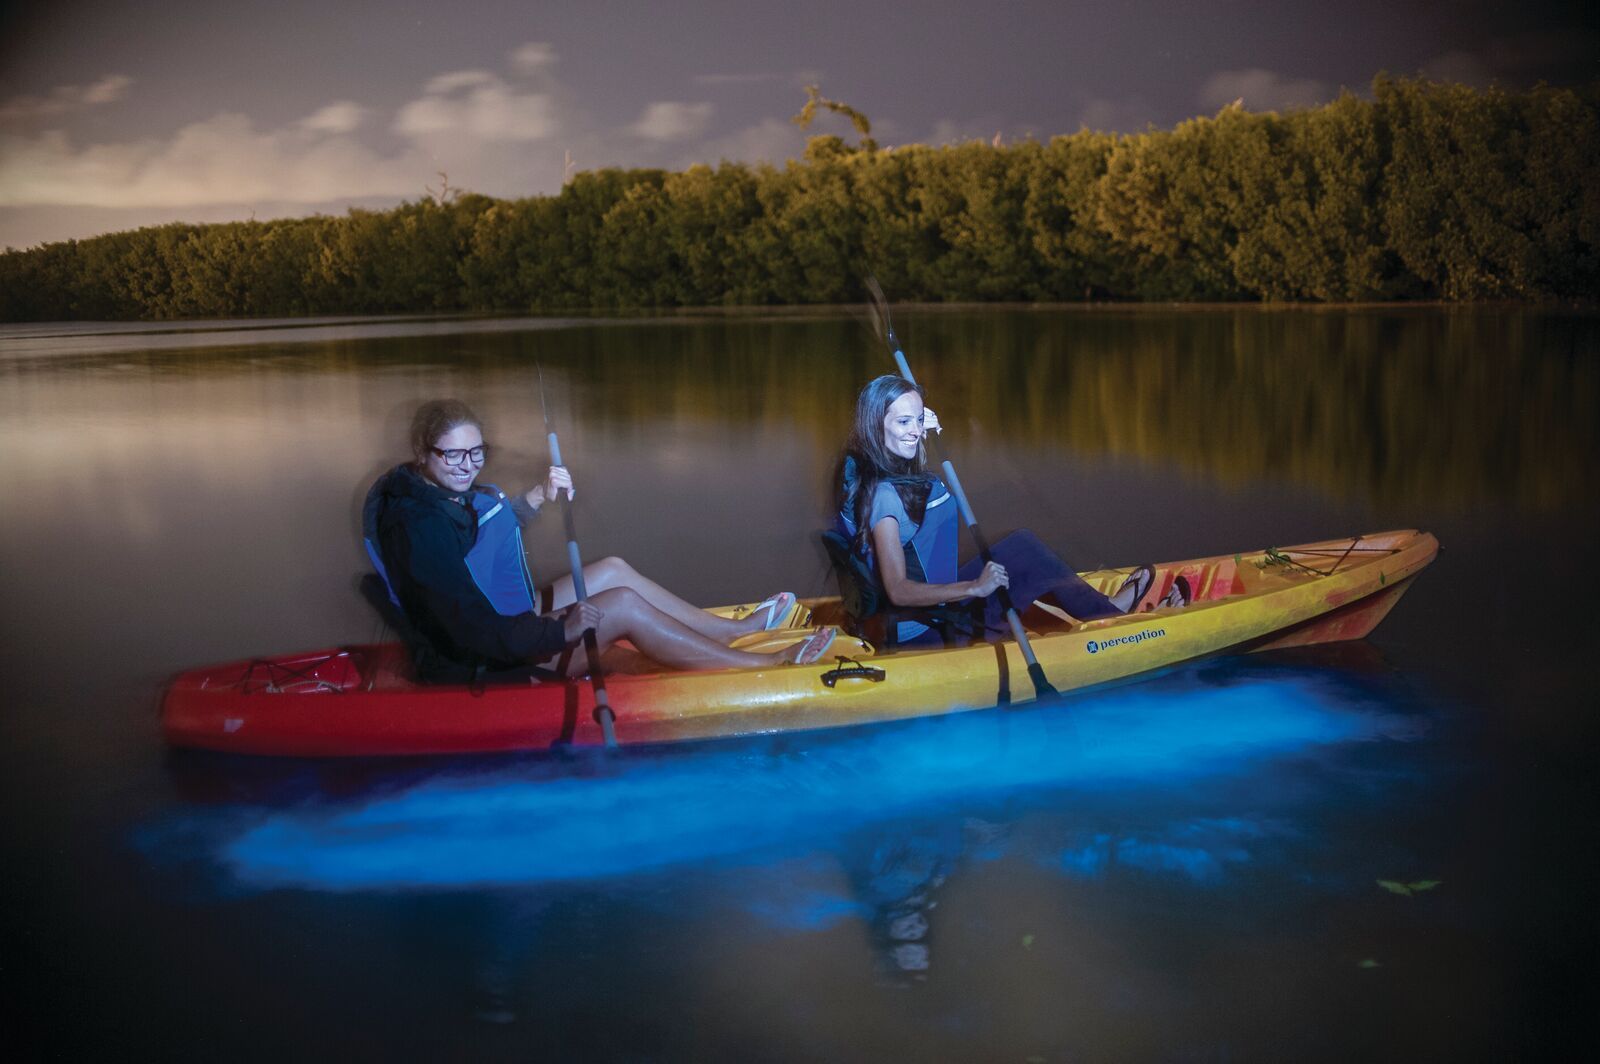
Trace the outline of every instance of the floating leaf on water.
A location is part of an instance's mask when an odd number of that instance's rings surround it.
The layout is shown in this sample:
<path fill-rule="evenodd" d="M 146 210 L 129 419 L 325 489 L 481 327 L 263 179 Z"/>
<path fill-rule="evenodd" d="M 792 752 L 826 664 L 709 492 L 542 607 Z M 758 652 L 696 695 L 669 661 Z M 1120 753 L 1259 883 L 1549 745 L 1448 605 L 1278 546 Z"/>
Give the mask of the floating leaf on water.
<path fill-rule="evenodd" d="M 1389 892 L 1409 897 L 1412 895 L 1412 889 L 1405 884 L 1397 881 L 1385 880 L 1377 880 L 1377 885 Z"/>
<path fill-rule="evenodd" d="M 1358 962 L 1358 967 L 1365 970 L 1375 969 L 1381 967 L 1381 963 L 1369 957 Z"/>
<path fill-rule="evenodd" d="M 1423 880 L 1411 882 L 1407 885 L 1411 891 L 1418 892 L 1430 890 L 1440 885 L 1443 881 L 1435 880 Z"/>
<path fill-rule="evenodd" d="M 1030 933 L 1022 936 L 1021 941 L 1021 945 L 1026 949 L 1031 949 L 1035 939 L 1034 935 Z"/>

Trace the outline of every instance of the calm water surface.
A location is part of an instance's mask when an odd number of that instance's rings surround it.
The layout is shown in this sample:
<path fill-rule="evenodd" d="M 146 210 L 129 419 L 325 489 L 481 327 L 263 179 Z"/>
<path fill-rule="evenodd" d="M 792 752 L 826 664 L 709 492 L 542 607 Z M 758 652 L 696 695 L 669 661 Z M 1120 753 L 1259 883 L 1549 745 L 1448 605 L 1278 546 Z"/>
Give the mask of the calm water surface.
<path fill-rule="evenodd" d="M 593 320 L 312 322 L 14 328 L 0 333 L 0 653 L 4 854 L 0 956 L 10 1044 L 41 1058 L 282 1059 L 951 1060 L 992 1061 L 1534 1058 L 1584 1043 L 1597 977 L 1592 580 L 1600 433 L 1600 316 L 1510 309 L 906 310 L 897 322 L 986 527 L 1030 526 L 1083 567 L 1220 553 L 1401 526 L 1435 531 L 1445 551 L 1369 641 L 1339 647 L 1206 662 L 1049 709 L 623 754 L 322 763 L 168 754 L 154 712 L 165 678 L 208 661 L 369 639 L 377 627 L 356 595 L 358 500 L 376 473 L 403 456 L 404 420 L 419 399 L 456 394 L 488 417 L 494 481 L 524 488 L 543 464 L 537 365 L 577 480 L 586 556 L 620 553 L 698 602 L 742 601 L 781 588 L 823 593 L 823 489 L 858 386 L 888 363 L 859 320 L 844 313 Z M 535 528 L 531 549 L 545 574 L 561 571 L 554 522 Z"/>

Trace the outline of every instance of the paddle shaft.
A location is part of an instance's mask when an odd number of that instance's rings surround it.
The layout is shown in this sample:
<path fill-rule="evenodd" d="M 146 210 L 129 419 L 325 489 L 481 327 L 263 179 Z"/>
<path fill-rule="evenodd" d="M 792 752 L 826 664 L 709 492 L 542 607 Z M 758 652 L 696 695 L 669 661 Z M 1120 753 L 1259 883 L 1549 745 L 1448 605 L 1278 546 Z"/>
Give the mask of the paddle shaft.
<path fill-rule="evenodd" d="M 612 748 L 617 746 L 614 726 L 615 718 L 606 689 L 596 633 L 593 627 L 587 627 L 582 636 L 588 660 L 588 668 L 595 699 L 594 717 L 601 728 L 605 746 Z M 577 602 L 586 602 L 588 598 L 569 491 L 562 507 L 569 564 Z M 552 465 L 563 466 L 557 434 L 551 430 L 547 435 Z"/>
<path fill-rule="evenodd" d="M 1037 697 L 1041 699 L 1058 694 L 1057 690 L 1050 684 L 1033 650 L 1007 587 L 1002 586 L 996 589 L 996 595 L 1022 654 Z M 979 525 L 951 461 L 945 458 L 940 464 L 950 490 L 954 496 L 963 519 L 985 563 L 994 562 L 990 546 Z M 893 357 L 902 376 L 914 385 L 917 381 L 901 348 L 893 343 Z M 936 454 L 931 440 L 925 436 L 923 440 L 925 447 Z"/>

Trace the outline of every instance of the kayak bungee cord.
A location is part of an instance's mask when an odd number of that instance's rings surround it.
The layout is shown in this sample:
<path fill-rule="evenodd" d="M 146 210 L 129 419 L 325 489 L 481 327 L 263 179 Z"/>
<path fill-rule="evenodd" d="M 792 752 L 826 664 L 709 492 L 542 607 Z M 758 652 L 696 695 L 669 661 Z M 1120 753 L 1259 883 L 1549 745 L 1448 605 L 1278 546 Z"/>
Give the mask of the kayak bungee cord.
<path fill-rule="evenodd" d="M 1315 576 L 1324 577 L 1333 575 L 1353 553 L 1396 553 L 1396 548 L 1364 547 L 1359 545 L 1363 537 L 1355 537 L 1349 546 L 1341 550 L 1294 550 L 1295 554 L 1316 558 L 1337 557 L 1332 566 L 1326 570 L 1318 569 L 1300 562 L 1278 548 L 1269 546 L 1264 552 L 1264 559 L 1258 566 L 1263 568 L 1269 564 L 1295 568 Z"/>
<path fill-rule="evenodd" d="M 1036 657 L 1007 587 L 1001 585 L 995 592 L 1024 659 L 1037 698 L 1042 700 L 1060 693 L 1050 683 Z M 875 311 L 874 321 L 878 332 L 889 348 L 901 375 L 912 384 L 917 384 L 906 357 L 894 333 L 886 299 L 875 277 L 868 275 L 865 280 Z M 985 563 L 994 562 L 990 546 L 979 525 L 951 461 L 945 458 L 940 464 L 950 491 L 957 503 L 959 511 Z M 938 460 L 932 439 L 924 435 L 923 444 L 932 457 Z"/>
<path fill-rule="evenodd" d="M 617 748 L 614 726 L 615 715 L 610 705 L 603 674 L 595 629 L 591 626 L 585 629 L 582 636 L 588 660 L 588 670 L 595 697 L 594 717 L 601 728 L 605 747 Z M 577 541 L 570 487 L 562 504 L 568 559 L 577 602 L 581 604 L 588 601 L 580 550 Z M 557 433 L 550 426 L 542 372 L 542 365 L 538 365 L 541 407 L 550 453 L 552 465 L 563 466 Z"/>

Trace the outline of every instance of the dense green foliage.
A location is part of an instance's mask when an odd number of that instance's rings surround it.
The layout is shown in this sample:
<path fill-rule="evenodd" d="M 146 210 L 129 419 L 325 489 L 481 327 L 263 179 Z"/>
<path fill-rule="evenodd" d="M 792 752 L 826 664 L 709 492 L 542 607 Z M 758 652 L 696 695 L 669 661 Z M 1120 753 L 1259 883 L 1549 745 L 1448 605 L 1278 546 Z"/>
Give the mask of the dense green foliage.
<path fill-rule="evenodd" d="M 1347 95 L 1324 107 L 1281 114 L 1230 109 L 1165 130 L 1122 136 L 1087 131 L 999 148 L 977 142 L 940 148 L 851 146 L 833 135 L 812 138 L 803 157 L 780 168 L 731 163 L 676 172 L 608 170 L 579 174 L 557 195 L 505 201 L 474 195 L 330 217 L 198 226 L 177 224 L 0 254 L 0 320 L 33 320 L 840 302 L 858 298 L 857 277 L 872 269 L 896 299 L 925 301 L 1131 299 L 1158 300 L 1587 299 L 1600 287 L 1600 87 L 1507 92 L 1380 77 L 1370 101 Z"/>

